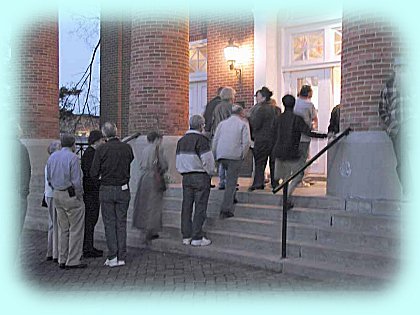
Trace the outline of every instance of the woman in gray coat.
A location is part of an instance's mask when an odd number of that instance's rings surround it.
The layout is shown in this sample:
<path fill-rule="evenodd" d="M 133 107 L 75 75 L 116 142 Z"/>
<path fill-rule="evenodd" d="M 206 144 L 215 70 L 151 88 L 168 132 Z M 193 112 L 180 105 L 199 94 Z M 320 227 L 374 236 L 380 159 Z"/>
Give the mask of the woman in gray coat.
<path fill-rule="evenodd" d="M 147 136 L 148 143 L 144 149 L 139 160 L 140 172 L 139 181 L 133 207 L 133 226 L 141 230 L 145 238 L 145 243 L 150 244 L 151 240 L 158 237 L 158 233 L 161 229 L 162 221 L 163 193 L 165 188 L 162 182 L 163 178 L 163 174 L 168 170 L 168 163 L 166 158 L 163 153 L 163 149 L 161 148 L 162 136 L 156 132 L 150 132 Z"/>

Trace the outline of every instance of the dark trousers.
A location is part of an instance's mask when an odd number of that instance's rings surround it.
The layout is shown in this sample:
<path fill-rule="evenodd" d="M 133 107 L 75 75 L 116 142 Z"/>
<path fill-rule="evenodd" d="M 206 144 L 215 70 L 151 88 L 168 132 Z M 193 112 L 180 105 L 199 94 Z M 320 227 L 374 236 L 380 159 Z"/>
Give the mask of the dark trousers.
<path fill-rule="evenodd" d="M 254 180 L 253 181 L 252 187 L 257 188 L 264 186 L 264 177 L 265 167 L 269 158 L 270 175 L 271 183 L 272 187 L 278 186 L 277 185 L 274 179 L 275 163 L 275 159 L 271 157 L 271 154 L 273 145 L 271 142 L 261 141 L 256 141 L 254 146 L 253 153 L 255 164 Z"/>
<path fill-rule="evenodd" d="M 98 222 L 100 206 L 99 195 L 99 191 L 85 191 L 84 197 L 83 197 L 85 205 L 85 229 L 83 247 L 83 252 L 89 252 L 93 251 L 94 247 L 94 232 L 95 226 Z"/>
<path fill-rule="evenodd" d="M 105 233 L 108 250 L 108 259 L 112 259 L 116 257 L 120 260 L 125 260 L 126 256 L 127 221 L 127 212 L 130 200 L 130 189 L 122 190 L 121 186 L 101 186 L 99 196 L 103 221 L 105 229 Z"/>
<path fill-rule="evenodd" d="M 406 192 L 405 181 L 403 177 L 403 173 L 401 167 L 401 131 L 397 131 L 399 132 L 395 135 L 390 137 L 390 138 L 392 142 L 395 155 L 397 164 L 396 167 L 396 171 L 400 181 L 402 187 L 404 192 Z"/>
<path fill-rule="evenodd" d="M 181 218 L 181 231 L 184 238 L 191 238 L 194 240 L 200 240 L 203 236 L 202 227 L 207 216 L 206 215 L 208 202 L 210 191 L 211 177 L 206 173 L 193 173 L 189 174 L 184 174 L 182 179 L 183 195 Z M 192 215 L 194 207 L 194 216 Z"/>

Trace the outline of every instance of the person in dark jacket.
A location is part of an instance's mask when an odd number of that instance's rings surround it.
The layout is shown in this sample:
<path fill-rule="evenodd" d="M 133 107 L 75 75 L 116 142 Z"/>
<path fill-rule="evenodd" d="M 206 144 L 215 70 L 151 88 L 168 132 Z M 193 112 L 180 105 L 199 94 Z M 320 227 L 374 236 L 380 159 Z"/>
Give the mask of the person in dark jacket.
<path fill-rule="evenodd" d="M 331 136 L 332 136 L 340 132 L 340 106 L 341 108 L 340 104 L 338 104 L 332 109 L 330 117 L 330 122 L 328 128 L 328 135 Z"/>
<path fill-rule="evenodd" d="M 213 117 L 213 113 L 216 107 L 221 101 L 221 99 L 220 94 L 223 89 L 223 87 L 219 87 L 217 91 L 217 95 L 207 103 L 203 116 L 205 120 L 204 133 L 211 141 L 212 135 L 211 130 L 212 132 Z"/>
<path fill-rule="evenodd" d="M 22 232 L 24 224 L 27 211 L 27 207 L 28 203 L 27 198 L 29 194 L 30 190 L 29 185 L 30 187 L 31 171 L 31 164 L 29 155 L 28 150 L 24 144 L 19 140 L 17 140 L 17 147 L 18 147 L 17 151 L 19 155 L 20 161 L 20 166 L 19 183 L 18 188 L 20 199 L 20 226 L 19 224 L 20 233 Z"/>
<path fill-rule="evenodd" d="M 127 249 L 126 245 L 127 231 L 127 214 L 131 195 L 129 187 L 130 173 L 130 167 L 134 157 L 132 147 L 126 143 L 121 142 L 117 136 L 117 128 L 115 124 L 107 121 L 102 128 L 102 133 L 106 137 L 107 142 L 99 146 L 96 151 L 90 172 L 91 177 L 97 179 L 101 178 L 99 197 L 101 206 L 101 211 L 104 224 L 105 232 L 108 249 L 108 255 L 104 265 L 111 267 L 124 266 Z"/>
<path fill-rule="evenodd" d="M 275 181 L 274 176 L 275 161 L 271 156 L 272 149 L 274 144 L 274 122 L 276 117 L 280 115 L 281 111 L 276 105 L 276 101 L 270 97 L 274 94 L 267 87 L 263 87 L 259 92 L 263 99 L 259 104 L 259 108 L 255 110 L 250 120 L 251 129 L 254 142 L 254 147 L 253 152 L 255 163 L 255 168 L 253 184 L 247 189 L 250 191 L 257 189 L 264 189 L 264 173 L 267 162 L 270 156 L 270 163 L 269 161 L 270 170 L 271 186 L 276 187 L 278 183 Z"/>
<path fill-rule="evenodd" d="M 94 130 L 90 132 L 88 140 L 89 145 L 82 156 L 81 161 L 81 166 L 83 173 L 83 183 L 84 195 L 83 197 L 85 205 L 85 230 L 83 246 L 83 257 L 87 258 L 94 257 L 103 257 L 103 251 L 99 250 L 94 247 L 94 229 L 99 217 L 100 204 L 99 199 L 99 195 L 100 181 L 90 176 L 90 170 L 93 162 L 96 149 L 100 144 L 104 142 L 102 132 L 99 130 Z"/>
<path fill-rule="evenodd" d="M 220 93 L 221 101 L 215 108 L 213 115 L 212 125 L 211 132 L 212 138 L 214 137 L 217 127 L 221 121 L 223 121 L 227 119 L 231 116 L 232 112 L 232 107 L 234 103 L 236 92 L 233 88 L 229 87 L 224 87 Z M 220 163 L 218 167 L 219 179 L 219 189 L 224 191 L 226 184 L 226 170 Z"/>
<path fill-rule="evenodd" d="M 294 114 L 295 98 L 291 95 L 286 95 L 282 98 L 282 102 L 286 110 L 276 118 L 275 125 L 275 144 L 273 150 L 273 154 L 275 158 L 275 179 L 278 180 L 282 179 L 285 180 L 291 175 L 298 170 L 300 166 L 299 161 L 303 153 L 299 148 L 301 134 L 304 134 L 310 137 L 321 138 L 326 138 L 327 134 L 316 133 L 312 132 L 310 127 L 305 122 L 301 116 Z M 297 177 L 289 183 L 288 196 L 292 195 L 299 181 Z M 289 202 L 289 209 L 293 207 L 293 203 Z"/>

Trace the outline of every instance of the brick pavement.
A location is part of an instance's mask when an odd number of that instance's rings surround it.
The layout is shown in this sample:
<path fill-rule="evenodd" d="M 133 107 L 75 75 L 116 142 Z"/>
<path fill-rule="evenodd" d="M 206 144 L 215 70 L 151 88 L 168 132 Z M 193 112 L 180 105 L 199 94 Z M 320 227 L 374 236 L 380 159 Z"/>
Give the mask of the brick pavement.
<path fill-rule="evenodd" d="M 263 293 L 285 291 L 310 291 L 330 289 L 334 287 L 343 287 L 343 283 L 338 282 L 334 283 L 318 281 L 302 277 L 298 277 L 233 263 L 169 253 L 156 252 L 144 249 L 128 248 L 126 266 L 113 268 L 103 266 L 105 258 L 87 259 L 83 261 L 88 263 L 88 268 L 79 270 L 65 270 L 59 269 L 57 264 L 50 261 L 45 261 L 47 238 L 46 232 L 25 229 L 23 234 L 20 253 L 22 272 L 24 277 L 29 284 L 46 291 L 116 291 L 121 292 L 134 291 L 164 294 L 170 293 L 191 292 L 207 293 L 216 292 L 233 292 L 237 293 L 255 291 Z M 98 242 L 96 247 L 105 249 L 106 245 L 102 242 Z"/>

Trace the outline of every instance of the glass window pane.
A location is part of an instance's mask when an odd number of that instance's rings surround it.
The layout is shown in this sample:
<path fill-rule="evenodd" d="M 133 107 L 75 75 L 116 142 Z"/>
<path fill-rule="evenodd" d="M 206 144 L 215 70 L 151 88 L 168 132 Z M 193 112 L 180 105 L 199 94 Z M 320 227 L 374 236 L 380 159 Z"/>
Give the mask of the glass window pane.
<path fill-rule="evenodd" d="M 324 36 L 323 32 L 314 32 L 306 34 L 298 35 L 293 37 L 293 61 L 300 61 L 318 59 L 322 58 L 324 53 Z"/>
<path fill-rule="evenodd" d="M 190 73 L 201 72 L 199 73 L 206 72 L 207 72 L 207 47 L 205 46 L 193 46 L 195 47 L 191 47 L 189 51 L 189 55 Z"/>
<path fill-rule="evenodd" d="M 336 56 L 337 56 L 341 55 L 342 41 L 342 34 L 341 29 L 337 29 L 335 30 L 334 31 L 334 52 Z"/>

